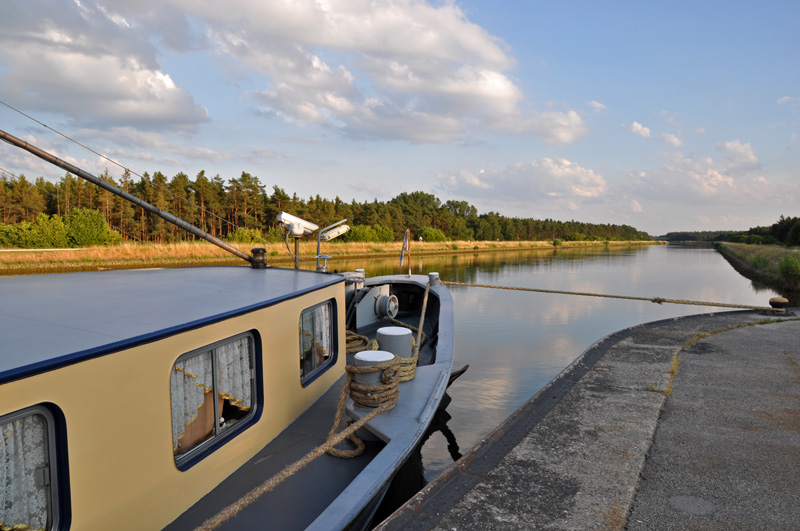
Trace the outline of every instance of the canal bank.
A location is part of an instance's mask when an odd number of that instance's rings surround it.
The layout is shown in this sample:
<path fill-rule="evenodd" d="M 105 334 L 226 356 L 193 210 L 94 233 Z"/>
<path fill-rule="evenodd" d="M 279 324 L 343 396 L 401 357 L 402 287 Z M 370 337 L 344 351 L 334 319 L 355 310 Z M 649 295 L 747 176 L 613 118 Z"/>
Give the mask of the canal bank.
<path fill-rule="evenodd" d="M 790 316 L 748 311 L 710 314 L 660 321 L 623 330 L 599 340 L 513 415 L 382 524 L 379 529 L 677 529 L 696 528 L 729 529 L 757 527 L 775 529 L 800 527 L 800 351 L 800 322 Z M 707 333 L 713 334 L 684 350 L 684 345 Z M 679 355 L 679 367 L 672 383 L 673 361 Z M 669 398 L 663 392 L 673 385 Z"/>

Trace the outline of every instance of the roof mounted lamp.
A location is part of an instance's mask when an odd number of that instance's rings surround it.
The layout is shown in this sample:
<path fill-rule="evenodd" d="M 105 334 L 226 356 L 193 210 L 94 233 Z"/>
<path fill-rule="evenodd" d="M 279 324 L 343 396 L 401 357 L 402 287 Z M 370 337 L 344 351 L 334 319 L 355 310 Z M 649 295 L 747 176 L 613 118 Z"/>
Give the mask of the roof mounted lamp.
<path fill-rule="evenodd" d="M 320 254 L 321 241 L 329 241 L 339 236 L 344 234 L 351 229 L 348 225 L 344 224 L 348 219 L 344 219 L 326 227 L 319 231 L 318 236 L 317 257 L 317 263 L 316 268 L 317 272 L 328 273 L 327 264 L 327 260 L 331 256 Z M 320 260 L 321 258 L 324 264 L 320 265 Z"/>
<path fill-rule="evenodd" d="M 294 257 L 295 269 L 299 269 L 299 239 L 306 235 L 310 235 L 319 228 L 314 224 L 292 215 L 285 212 L 280 212 L 276 218 L 288 235 L 295 239 L 295 246 Z"/>

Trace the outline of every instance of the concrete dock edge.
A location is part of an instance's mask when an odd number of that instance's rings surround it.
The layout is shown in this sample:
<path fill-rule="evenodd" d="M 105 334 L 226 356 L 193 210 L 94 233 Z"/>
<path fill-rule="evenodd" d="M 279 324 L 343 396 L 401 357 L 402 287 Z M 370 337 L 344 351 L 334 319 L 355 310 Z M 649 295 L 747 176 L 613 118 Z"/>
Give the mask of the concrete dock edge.
<path fill-rule="evenodd" d="M 455 463 L 382 523 L 377 529 L 597 529 L 624 529 L 636 494 L 640 477 L 666 398 L 664 391 L 670 383 L 670 365 L 687 341 L 696 335 L 760 321 L 779 319 L 781 314 L 746 311 L 736 311 L 675 318 L 640 325 L 616 332 L 597 341 L 525 404 Z"/>

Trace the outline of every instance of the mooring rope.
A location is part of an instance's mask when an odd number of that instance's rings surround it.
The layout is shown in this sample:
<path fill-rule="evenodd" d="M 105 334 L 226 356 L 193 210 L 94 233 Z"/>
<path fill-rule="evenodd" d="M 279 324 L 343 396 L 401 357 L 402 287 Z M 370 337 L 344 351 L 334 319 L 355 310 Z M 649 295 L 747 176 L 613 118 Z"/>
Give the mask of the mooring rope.
<path fill-rule="evenodd" d="M 339 457 L 348 458 L 361 455 L 365 448 L 364 443 L 355 435 L 356 431 L 380 414 L 394 407 L 399 398 L 398 387 L 399 379 L 397 375 L 399 367 L 398 356 L 393 360 L 365 367 L 346 366 L 347 377 L 340 393 L 336 416 L 326 442 L 312 450 L 301 459 L 291 464 L 203 523 L 194 531 L 212 531 L 236 515 L 246 507 L 296 473 L 317 458 L 326 453 Z M 377 405 L 374 409 L 357 421 L 351 423 L 343 430 L 337 433 L 337 429 L 343 417 L 344 407 L 348 393 L 356 404 L 368 406 Z M 380 371 L 383 385 L 367 386 L 353 382 L 354 375 Z M 341 450 L 334 447 L 346 439 L 350 439 L 357 447 L 353 450 Z M 365 345 L 361 350 L 367 350 Z"/>
<path fill-rule="evenodd" d="M 416 344 L 418 343 L 420 347 L 424 346 L 428 338 L 427 334 L 423 331 L 419 333 L 421 329 L 409 324 L 403 322 L 395 318 L 392 318 L 391 321 L 395 326 L 403 327 L 408 329 L 415 333 L 419 334 L 418 335 L 417 339 L 421 338 Z"/>
<path fill-rule="evenodd" d="M 373 339 L 371 340 L 365 336 L 350 330 L 346 330 L 346 351 L 348 354 L 360 352 L 364 350 L 377 350 L 379 346 L 377 340 Z"/>
<path fill-rule="evenodd" d="M 531 288 L 499 286 L 480 284 L 455 282 L 442 280 L 441 284 L 454 286 L 473 287 L 496 289 L 519 291 L 543 293 L 608 298 L 644 301 L 660 304 L 665 303 L 704 306 L 760 310 L 775 312 L 785 312 L 784 309 L 760 306 L 722 303 L 705 301 L 698 301 L 674 299 L 667 299 L 659 297 L 642 297 L 618 295 L 593 293 L 589 292 L 577 292 Z"/>
<path fill-rule="evenodd" d="M 421 312 L 419 325 L 415 330 L 412 326 L 403 324 L 405 327 L 417 332 L 417 336 L 413 346 L 413 353 L 411 357 L 407 358 L 399 358 L 400 367 L 398 373 L 398 378 L 400 382 L 404 382 L 412 380 L 415 376 L 416 368 L 419 357 L 419 352 L 423 342 L 422 339 L 424 334 L 423 327 L 430 289 L 430 282 L 428 282 L 424 294 Z"/>
<path fill-rule="evenodd" d="M 328 441 L 333 440 L 343 417 L 346 396 L 349 395 L 355 404 L 366 407 L 377 407 L 375 411 L 362 418 L 356 423 L 351 423 L 346 431 L 355 424 L 362 426 L 377 415 L 376 411 L 382 412 L 392 408 L 397 402 L 399 398 L 399 380 L 398 376 L 399 366 L 399 359 L 396 355 L 392 360 L 370 366 L 360 367 L 346 365 L 347 377 L 341 392 L 333 425 L 328 436 Z M 346 438 L 355 444 L 356 448 L 352 450 L 343 450 L 335 448 L 335 443 L 325 451 L 330 455 L 341 458 L 353 458 L 363 454 L 365 447 L 363 441 L 357 436 L 354 429 Z M 380 371 L 382 384 L 371 386 L 358 383 L 354 381 L 355 374 L 365 374 Z"/>

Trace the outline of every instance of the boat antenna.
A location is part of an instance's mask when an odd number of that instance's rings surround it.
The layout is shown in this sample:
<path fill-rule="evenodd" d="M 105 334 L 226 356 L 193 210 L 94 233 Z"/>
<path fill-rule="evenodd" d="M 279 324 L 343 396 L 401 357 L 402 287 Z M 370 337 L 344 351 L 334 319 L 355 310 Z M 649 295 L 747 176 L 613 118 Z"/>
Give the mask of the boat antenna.
<path fill-rule="evenodd" d="M 249 262 L 255 270 L 266 268 L 265 250 L 261 249 L 253 249 L 252 256 L 227 243 L 178 217 L 151 204 L 63 160 L 0 129 L 0 139 L 27 151 L 48 162 L 82 178 L 114 194 L 135 204 L 145 210 L 156 215 L 169 222 Z"/>
<path fill-rule="evenodd" d="M 331 256 L 321 254 L 321 241 L 329 241 L 349 231 L 350 227 L 344 224 L 348 219 L 344 219 L 324 228 L 318 232 L 318 238 L 316 262 L 316 271 L 328 273 L 327 261 Z M 319 261 L 322 260 L 323 264 L 321 266 Z"/>

